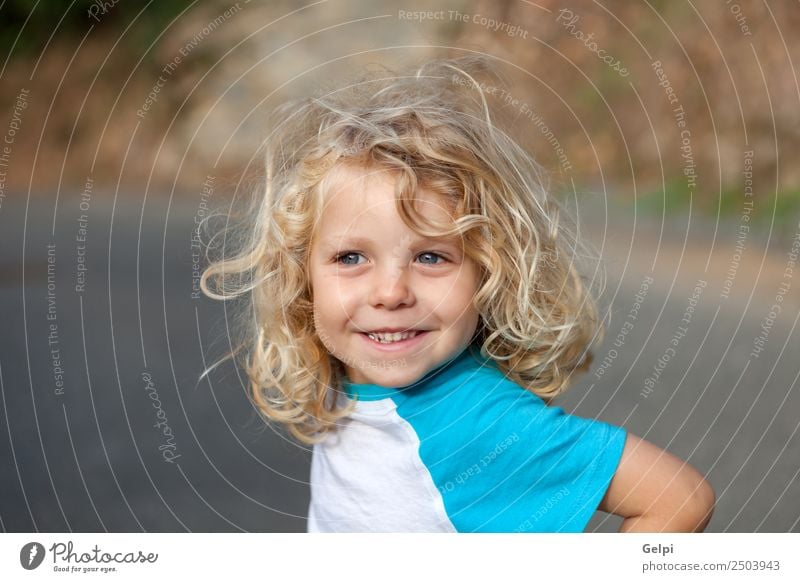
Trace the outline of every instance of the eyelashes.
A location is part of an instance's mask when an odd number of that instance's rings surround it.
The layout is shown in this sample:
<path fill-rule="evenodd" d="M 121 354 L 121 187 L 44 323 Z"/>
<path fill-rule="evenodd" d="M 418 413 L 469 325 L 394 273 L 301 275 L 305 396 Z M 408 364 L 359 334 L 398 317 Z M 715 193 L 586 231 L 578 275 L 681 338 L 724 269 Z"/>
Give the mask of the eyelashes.
<path fill-rule="evenodd" d="M 427 264 L 441 264 L 448 261 L 447 260 L 443 255 L 435 252 L 423 252 L 418 255 L 417 258 L 424 256 L 428 256 L 437 258 L 442 260 L 435 263 L 424 263 Z"/>
<path fill-rule="evenodd" d="M 347 266 L 359 264 L 361 263 L 344 262 L 345 259 L 355 257 L 364 257 L 360 253 L 349 251 L 340 254 L 335 257 L 335 262 L 339 264 L 347 265 Z"/>
<path fill-rule="evenodd" d="M 347 266 L 355 266 L 363 263 L 358 261 L 358 258 L 364 258 L 363 254 L 355 251 L 346 251 L 337 255 L 334 259 L 336 263 Z M 423 261 L 422 264 L 429 265 L 439 265 L 448 262 L 448 259 L 443 255 L 439 253 L 430 251 L 426 251 L 418 254 L 415 258 L 419 259 L 423 257 L 428 258 L 433 258 L 436 262 Z M 354 258 L 356 258 L 356 262 L 350 261 Z"/>

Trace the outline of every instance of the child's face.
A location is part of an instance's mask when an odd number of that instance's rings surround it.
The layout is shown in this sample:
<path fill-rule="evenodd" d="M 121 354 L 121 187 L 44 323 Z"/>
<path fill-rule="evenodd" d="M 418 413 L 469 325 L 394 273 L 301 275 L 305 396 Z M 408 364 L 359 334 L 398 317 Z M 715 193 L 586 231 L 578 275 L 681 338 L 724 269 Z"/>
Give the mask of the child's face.
<path fill-rule="evenodd" d="M 412 384 L 434 368 L 455 356 L 469 344 L 476 330 L 479 317 L 472 303 L 479 281 L 478 266 L 463 254 L 461 239 L 437 240 L 420 237 L 404 223 L 396 209 L 394 186 L 396 180 L 387 172 L 338 167 L 326 194 L 320 220 L 316 225 L 310 256 L 310 270 L 314 299 L 314 316 L 318 335 L 330 353 L 343 363 L 350 382 L 376 384 L 387 387 L 400 387 Z M 439 222 L 452 220 L 452 216 L 436 195 L 420 190 L 417 207 L 426 218 Z M 409 331 L 413 337 L 396 341 L 385 333 Z"/>

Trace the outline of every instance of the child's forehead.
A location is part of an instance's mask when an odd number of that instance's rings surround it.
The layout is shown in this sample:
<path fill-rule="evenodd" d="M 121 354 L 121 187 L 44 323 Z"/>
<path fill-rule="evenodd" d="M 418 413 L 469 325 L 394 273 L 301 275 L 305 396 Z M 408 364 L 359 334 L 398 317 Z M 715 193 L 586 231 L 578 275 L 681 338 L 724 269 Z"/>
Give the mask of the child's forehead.
<path fill-rule="evenodd" d="M 394 168 L 345 162 L 334 165 L 319 184 L 320 208 L 324 212 L 324 208 L 341 203 L 358 203 L 362 209 L 376 203 L 389 202 L 397 196 L 397 182 L 401 177 L 400 171 Z M 446 212 L 453 219 L 454 204 L 450 197 L 421 185 L 412 192 L 406 194 L 415 201 L 415 207 L 424 212 L 430 212 L 435 209 Z"/>
<path fill-rule="evenodd" d="M 385 186 L 393 187 L 397 179 L 397 173 L 386 168 L 375 166 L 368 166 L 352 163 L 336 163 L 327 173 L 322 182 L 322 194 L 329 200 L 338 195 L 355 191 L 363 194 L 376 187 Z"/>
<path fill-rule="evenodd" d="M 313 241 L 332 242 L 355 236 L 382 237 L 404 232 L 413 239 L 440 240 L 452 240 L 455 218 L 452 201 L 447 200 L 445 195 L 421 187 L 409 194 L 414 209 L 408 222 L 398 210 L 397 189 L 398 171 L 390 169 L 353 166 L 334 169 L 320 184 L 320 201 L 314 229 Z M 423 224 L 426 230 L 435 229 L 424 234 L 416 230 Z M 415 232 L 408 234 L 408 228 Z"/>

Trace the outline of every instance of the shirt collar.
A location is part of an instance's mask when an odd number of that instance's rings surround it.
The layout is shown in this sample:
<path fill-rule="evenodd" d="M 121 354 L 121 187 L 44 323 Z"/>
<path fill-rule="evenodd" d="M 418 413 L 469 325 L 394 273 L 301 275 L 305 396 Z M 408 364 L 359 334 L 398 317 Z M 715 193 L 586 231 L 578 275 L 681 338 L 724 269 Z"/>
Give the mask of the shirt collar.
<path fill-rule="evenodd" d="M 342 387 L 346 395 L 352 399 L 356 398 L 361 401 L 374 401 L 396 396 L 408 391 L 432 387 L 441 383 L 452 376 L 456 369 L 460 369 L 465 366 L 479 367 L 486 364 L 487 359 L 479 355 L 476 348 L 469 346 L 461 351 L 458 355 L 430 371 L 422 378 L 407 386 L 401 387 L 387 387 L 376 384 L 351 382 L 345 377 L 342 382 Z"/>

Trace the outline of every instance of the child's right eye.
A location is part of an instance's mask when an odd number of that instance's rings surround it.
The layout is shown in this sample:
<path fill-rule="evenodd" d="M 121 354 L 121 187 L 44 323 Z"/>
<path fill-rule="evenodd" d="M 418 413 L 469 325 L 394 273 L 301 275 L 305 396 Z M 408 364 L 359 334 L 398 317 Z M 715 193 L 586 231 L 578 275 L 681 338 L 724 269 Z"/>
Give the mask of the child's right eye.
<path fill-rule="evenodd" d="M 354 265 L 358 264 L 358 257 L 364 258 L 360 253 L 352 252 L 347 252 L 339 255 L 336 258 L 337 263 L 348 265 Z"/>

